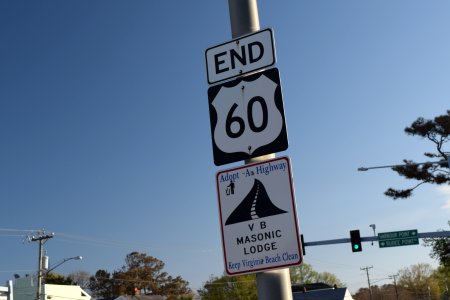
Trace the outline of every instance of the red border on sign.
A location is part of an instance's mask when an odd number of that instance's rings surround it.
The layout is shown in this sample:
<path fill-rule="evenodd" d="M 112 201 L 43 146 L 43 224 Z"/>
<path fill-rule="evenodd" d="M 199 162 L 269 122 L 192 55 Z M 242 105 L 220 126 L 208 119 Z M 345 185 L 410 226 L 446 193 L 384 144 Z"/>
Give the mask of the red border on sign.
<path fill-rule="evenodd" d="M 255 163 L 250 164 L 217 172 L 216 175 L 216 186 L 218 197 L 220 223 L 222 244 L 223 256 L 226 274 L 232 276 L 250 273 L 254 273 L 264 271 L 276 269 L 287 268 L 287 267 L 301 264 L 303 260 L 303 256 L 300 238 L 295 201 L 295 197 L 293 183 L 293 179 L 291 170 L 291 166 L 289 157 L 283 156 L 284 157 L 277 158 Z M 226 251 L 225 244 L 223 225 L 222 214 L 222 209 L 220 196 L 219 181 L 219 176 L 220 174 L 234 171 L 251 167 L 276 161 L 280 160 L 286 160 L 288 167 L 289 177 L 291 192 L 291 200 L 294 218 L 299 258 L 297 262 L 293 263 L 263 268 L 256 268 L 249 270 L 237 272 L 229 272 L 228 268 Z"/>

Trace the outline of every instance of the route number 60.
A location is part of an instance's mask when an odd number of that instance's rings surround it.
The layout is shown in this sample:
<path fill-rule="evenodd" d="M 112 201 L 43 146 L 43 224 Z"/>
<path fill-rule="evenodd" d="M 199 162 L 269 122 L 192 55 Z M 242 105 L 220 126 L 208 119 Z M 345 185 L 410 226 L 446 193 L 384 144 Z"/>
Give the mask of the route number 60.
<path fill-rule="evenodd" d="M 208 92 L 214 159 L 216 165 L 220 165 L 280 151 L 287 149 L 287 136 L 278 70 L 274 68 L 256 74 L 211 87 Z"/>
<path fill-rule="evenodd" d="M 261 132 L 267 127 L 268 121 L 268 110 L 267 105 L 262 97 L 256 96 L 249 101 L 247 105 L 247 116 L 248 124 L 251 130 L 256 133 Z M 229 137 L 234 138 L 238 138 L 244 133 L 245 129 L 245 122 L 241 117 L 237 116 L 232 116 L 238 106 L 235 102 L 231 108 L 227 116 L 226 121 L 226 132 Z M 262 118 L 261 123 L 259 126 L 255 124 L 253 112 L 254 104 L 259 103 L 262 113 Z M 231 128 L 232 124 L 236 122 L 238 125 L 238 131 L 234 133 Z"/>

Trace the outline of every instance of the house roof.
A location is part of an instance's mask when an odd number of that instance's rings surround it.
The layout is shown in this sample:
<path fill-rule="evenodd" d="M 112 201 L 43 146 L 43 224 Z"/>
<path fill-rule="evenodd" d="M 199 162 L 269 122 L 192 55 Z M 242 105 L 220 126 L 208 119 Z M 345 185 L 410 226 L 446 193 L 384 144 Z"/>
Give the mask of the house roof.
<path fill-rule="evenodd" d="M 349 292 L 346 288 L 328 288 L 326 289 L 322 289 L 314 290 L 303 292 L 294 292 L 293 295 L 293 300 L 320 300 L 318 299 L 334 300 L 353 299 Z"/>
<path fill-rule="evenodd" d="M 333 287 L 333 286 L 323 283 L 307 283 L 309 284 L 304 284 L 298 285 L 300 284 L 292 285 L 292 292 L 302 292 L 305 287 L 307 291 L 323 289 L 332 289 Z"/>
<path fill-rule="evenodd" d="M 139 295 L 131 296 L 128 295 L 124 296 L 120 296 L 114 299 L 117 300 L 163 300 L 165 299 L 161 296 L 155 295 Z"/>

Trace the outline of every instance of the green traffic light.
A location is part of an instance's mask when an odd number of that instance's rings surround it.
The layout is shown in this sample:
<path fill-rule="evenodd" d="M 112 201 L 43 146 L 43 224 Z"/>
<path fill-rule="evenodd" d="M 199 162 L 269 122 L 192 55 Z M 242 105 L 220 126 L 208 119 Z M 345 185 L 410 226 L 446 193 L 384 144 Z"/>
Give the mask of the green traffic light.
<path fill-rule="evenodd" d="M 361 252 L 362 250 L 361 239 L 359 230 L 351 230 L 350 233 L 350 240 L 352 248 L 352 252 Z"/>

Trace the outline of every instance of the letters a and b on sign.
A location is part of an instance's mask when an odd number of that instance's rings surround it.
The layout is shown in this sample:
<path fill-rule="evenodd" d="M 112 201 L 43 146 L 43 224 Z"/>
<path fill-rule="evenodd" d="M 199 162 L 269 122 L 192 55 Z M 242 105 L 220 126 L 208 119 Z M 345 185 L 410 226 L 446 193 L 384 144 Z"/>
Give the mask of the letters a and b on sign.
<path fill-rule="evenodd" d="M 277 68 L 273 68 L 213 86 L 208 89 L 208 95 L 214 163 L 218 166 L 286 150 L 288 146 L 287 132 L 284 111 L 282 93 L 279 73 Z"/>
<path fill-rule="evenodd" d="M 234 39 L 230 41 L 207 49 L 205 53 L 207 72 L 207 79 L 209 84 L 213 84 L 225 80 L 229 79 L 261 69 L 269 67 L 275 64 L 275 51 L 273 37 L 273 33 L 271 29 L 266 29 Z"/>

